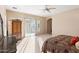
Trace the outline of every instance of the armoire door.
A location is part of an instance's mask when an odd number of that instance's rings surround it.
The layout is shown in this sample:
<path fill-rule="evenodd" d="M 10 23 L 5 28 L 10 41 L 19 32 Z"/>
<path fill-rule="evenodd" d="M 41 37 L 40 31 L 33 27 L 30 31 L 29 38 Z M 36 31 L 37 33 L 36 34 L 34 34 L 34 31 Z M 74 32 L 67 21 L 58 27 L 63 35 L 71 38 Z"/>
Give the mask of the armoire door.
<path fill-rule="evenodd" d="M 18 41 L 19 40 L 20 40 L 22 36 L 22 29 L 21 31 L 22 27 L 22 22 L 19 20 L 12 20 L 12 35 L 14 35 Z"/>

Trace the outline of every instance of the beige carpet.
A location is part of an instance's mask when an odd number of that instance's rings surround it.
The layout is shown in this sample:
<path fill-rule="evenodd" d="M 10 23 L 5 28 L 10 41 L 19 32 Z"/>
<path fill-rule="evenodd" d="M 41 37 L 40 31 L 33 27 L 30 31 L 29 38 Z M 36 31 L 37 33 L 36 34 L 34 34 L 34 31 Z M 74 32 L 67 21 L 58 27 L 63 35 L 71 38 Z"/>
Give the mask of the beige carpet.
<path fill-rule="evenodd" d="M 44 41 L 52 36 L 53 35 L 44 34 L 46 35 L 33 36 L 35 35 L 25 37 L 21 42 L 17 44 L 17 53 L 41 53 L 41 51 L 42 45 Z"/>

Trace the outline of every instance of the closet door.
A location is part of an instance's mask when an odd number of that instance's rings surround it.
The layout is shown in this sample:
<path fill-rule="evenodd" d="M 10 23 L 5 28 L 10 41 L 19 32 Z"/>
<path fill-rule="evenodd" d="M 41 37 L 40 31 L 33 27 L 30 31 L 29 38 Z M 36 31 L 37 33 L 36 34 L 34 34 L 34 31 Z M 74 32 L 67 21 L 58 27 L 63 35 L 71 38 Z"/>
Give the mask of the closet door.
<path fill-rule="evenodd" d="M 13 20 L 12 23 L 12 35 L 16 37 L 17 40 L 20 40 L 22 36 L 22 29 L 21 31 L 22 27 L 21 24 L 22 26 L 22 22 L 19 20 Z"/>

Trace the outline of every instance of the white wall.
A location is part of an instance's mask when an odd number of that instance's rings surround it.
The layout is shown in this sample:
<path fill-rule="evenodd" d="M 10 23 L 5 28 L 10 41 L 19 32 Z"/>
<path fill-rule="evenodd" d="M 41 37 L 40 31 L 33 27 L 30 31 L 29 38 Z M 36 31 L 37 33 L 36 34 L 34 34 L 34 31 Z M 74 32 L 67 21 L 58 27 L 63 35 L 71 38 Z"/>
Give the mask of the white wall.
<path fill-rule="evenodd" d="M 76 9 L 72 10 L 65 12 L 59 14 L 52 17 L 53 18 L 52 23 L 52 34 L 55 35 L 62 35 L 60 34 L 67 35 L 73 35 L 71 36 L 75 35 L 73 36 L 79 36 L 79 9 Z"/>
<path fill-rule="evenodd" d="M 36 20 L 40 20 L 40 32 L 36 33 L 39 34 L 43 34 L 47 33 L 47 29 L 46 31 L 47 27 L 46 29 L 47 25 L 46 22 L 47 24 L 47 22 L 45 17 L 42 17 L 29 14 L 16 12 L 8 10 L 7 10 L 6 14 L 7 12 L 7 19 L 10 21 L 13 19 L 18 19 L 22 20 L 22 34 L 23 36 L 28 33 L 25 33 L 25 31 L 24 27 L 26 27 L 25 23 L 26 21 L 24 20 L 31 18 Z M 11 29 L 11 27 L 8 28 Z M 12 32 L 10 31 L 9 31 L 10 33 Z M 10 23 L 11 23 L 12 22 L 10 22 Z"/>

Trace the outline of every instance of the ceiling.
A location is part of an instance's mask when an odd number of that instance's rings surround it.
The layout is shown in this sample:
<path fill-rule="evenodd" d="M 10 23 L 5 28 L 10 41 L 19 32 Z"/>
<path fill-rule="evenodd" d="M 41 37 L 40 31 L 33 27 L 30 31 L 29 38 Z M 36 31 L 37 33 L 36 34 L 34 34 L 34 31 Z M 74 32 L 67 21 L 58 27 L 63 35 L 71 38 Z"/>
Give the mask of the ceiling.
<path fill-rule="evenodd" d="M 57 8 L 49 11 L 51 11 L 51 13 L 47 12 L 46 12 L 42 9 L 45 9 L 45 5 L 8 5 L 5 7 L 9 10 L 21 12 L 35 15 L 40 16 L 44 16 L 45 17 L 55 15 L 62 12 L 70 10 L 77 8 L 79 8 L 79 5 L 48 5 L 49 8 Z"/>

